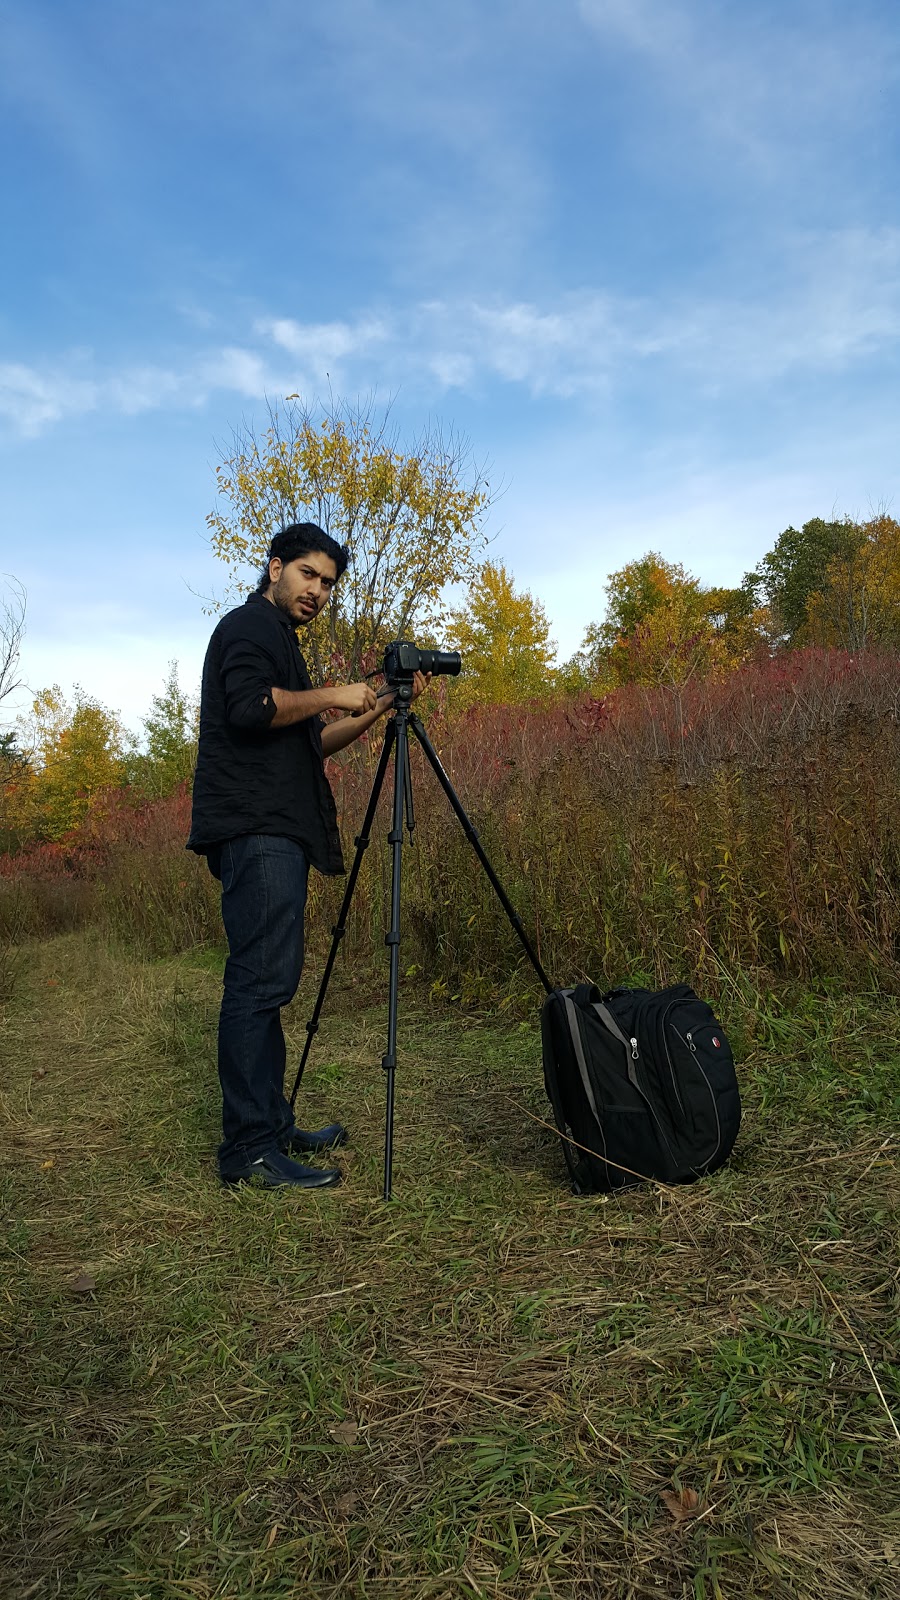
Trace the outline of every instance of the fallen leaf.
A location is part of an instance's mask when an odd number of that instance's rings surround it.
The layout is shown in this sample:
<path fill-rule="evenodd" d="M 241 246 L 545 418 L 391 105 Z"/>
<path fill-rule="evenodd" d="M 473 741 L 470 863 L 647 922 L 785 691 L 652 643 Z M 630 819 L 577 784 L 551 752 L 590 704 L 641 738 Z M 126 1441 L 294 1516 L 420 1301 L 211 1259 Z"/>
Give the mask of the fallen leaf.
<path fill-rule="evenodd" d="M 358 1438 L 358 1425 L 352 1418 L 330 1426 L 329 1431 L 335 1442 L 349 1446 L 355 1445 Z"/>
<path fill-rule="evenodd" d="M 264 1547 L 265 1550 L 269 1550 L 274 1543 L 280 1530 L 280 1525 L 276 1523 L 271 1528 Z"/>
<path fill-rule="evenodd" d="M 691 1519 L 699 1514 L 702 1508 L 699 1495 L 691 1487 L 671 1490 L 662 1490 L 661 1497 L 674 1521 L 679 1522 Z"/>
<path fill-rule="evenodd" d="M 49 1158 L 41 1164 L 40 1170 L 45 1172 L 51 1170 L 55 1165 L 55 1158 Z"/>
<path fill-rule="evenodd" d="M 51 987 L 59 986 L 59 981 L 54 978 L 50 978 L 46 980 L 46 986 Z"/>
<path fill-rule="evenodd" d="M 338 1516 L 346 1520 L 354 1515 L 358 1502 L 358 1496 L 351 1490 L 338 1496 L 335 1501 L 335 1510 Z"/>
<path fill-rule="evenodd" d="M 72 1291 L 79 1294 L 84 1294 L 93 1292 L 96 1288 L 96 1279 L 89 1273 L 82 1272 L 76 1276 L 71 1285 Z"/>

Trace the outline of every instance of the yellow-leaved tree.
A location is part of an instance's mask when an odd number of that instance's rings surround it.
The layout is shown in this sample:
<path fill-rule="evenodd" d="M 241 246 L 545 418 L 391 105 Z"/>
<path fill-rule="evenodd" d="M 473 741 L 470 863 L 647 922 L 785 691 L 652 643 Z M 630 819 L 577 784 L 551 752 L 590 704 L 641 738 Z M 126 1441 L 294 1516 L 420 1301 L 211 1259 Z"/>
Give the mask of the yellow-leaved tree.
<path fill-rule="evenodd" d="M 749 657 L 759 641 L 760 612 L 750 588 L 705 588 L 678 563 L 668 562 L 656 552 L 651 552 L 611 574 L 607 584 L 607 608 L 604 622 L 589 626 L 577 662 L 587 682 L 601 689 L 630 682 L 649 684 L 675 684 L 731 668 Z"/>
<path fill-rule="evenodd" d="M 27 793 L 22 792 L 22 804 L 31 811 L 31 833 L 57 841 L 84 819 L 95 797 L 122 784 L 125 778 L 125 734 L 115 714 L 77 690 L 74 706 L 69 706 L 57 685 L 39 692 L 33 704 L 31 724 L 31 759 L 28 772 Z"/>
<path fill-rule="evenodd" d="M 431 634 L 441 614 L 441 595 L 448 583 L 472 579 L 484 542 L 482 524 L 492 498 L 488 483 L 465 441 L 434 426 L 405 446 L 387 408 L 377 412 L 374 403 L 309 405 L 295 395 L 269 410 L 268 426 L 259 434 L 242 427 L 216 470 L 219 505 L 207 518 L 213 550 L 230 568 L 233 593 L 248 589 L 247 565 L 261 571 L 270 537 L 288 522 L 312 521 L 350 549 L 349 567 L 320 619 L 304 635 L 304 649 L 320 679 L 334 672 L 356 679 L 394 637 Z"/>
<path fill-rule="evenodd" d="M 489 562 L 481 566 L 472 582 L 468 604 L 451 612 L 448 632 L 450 644 L 463 654 L 463 674 L 453 692 L 454 704 L 518 704 L 548 697 L 556 688 L 557 674 L 549 625 L 543 606 L 527 591 L 517 592 L 504 564 Z"/>
<path fill-rule="evenodd" d="M 864 524 L 856 524 L 846 521 L 842 526 L 845 536 L 840 547 L 828 562 L 821 587 L 811 593 L 807 601 L 805 634 L 813 642 L 854 651 L 880 645 L 896 646 L 900 641 L 900 523 L 881 512 Z"/>

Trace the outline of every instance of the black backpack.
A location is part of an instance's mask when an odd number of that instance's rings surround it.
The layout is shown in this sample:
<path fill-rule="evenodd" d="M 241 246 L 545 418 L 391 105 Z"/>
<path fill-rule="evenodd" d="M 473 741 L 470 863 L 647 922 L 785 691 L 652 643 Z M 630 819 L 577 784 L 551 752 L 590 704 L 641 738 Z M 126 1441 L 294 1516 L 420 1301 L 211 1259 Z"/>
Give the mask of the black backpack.
<path fill-rule="evenodd" d="M 689 1183 L 718 1169 L 731 1153 L 740 1125 L 740 1101 L 731 1048 L 710 1007 L 685 984 L 657 990 L 617 988 L 604 995 L 593 985 L 583 984 L 573 989 L 551 991 L 542 1008 L 542 1034 L 545 1083 L 576 1194 L 621 1189 L 651 1178 L 669 1184 Z"/>

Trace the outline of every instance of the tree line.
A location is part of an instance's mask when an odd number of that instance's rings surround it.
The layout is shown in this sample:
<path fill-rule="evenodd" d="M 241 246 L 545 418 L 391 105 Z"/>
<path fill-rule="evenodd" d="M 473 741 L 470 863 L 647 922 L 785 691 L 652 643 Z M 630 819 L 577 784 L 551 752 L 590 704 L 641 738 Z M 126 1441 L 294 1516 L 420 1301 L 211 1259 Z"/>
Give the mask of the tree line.
<path fill-rule="evenodd" d="M 376 666 L 385 644 L 400 635 L 463 652 L 465 671 L 447 697 L 451 708 L 541 702 L 578 694 L 602 695 L 626 683 L 665 685 L 726 673 L 758 657 L 813 645 L 856 651 L 900 644 L 900 525 L 883 510 L 867 520 L 810 518 L 799 530 L 788 526 L 738 587 L 705 586 L 682 565 L 652 551 L 612 572 L 598 598 L 598 614 L 571 660 L 559 661 L 541 599 L 517 587 L 508 566 L 487 556 L 486 516 L 495 496 L 486 470 L 459 436 L 434 428 L 405 444 L 387 409 L 341 403 L 313 408 L 294 396 L 270 411 L 263 431 L 238 430 L 217 466 L 217 504 L 207 519 L 211 548 L 229 572 L 228 592 L 210 611 L 239 598 L 254 582 L 247 569 L 261 570 L 272 529 L 290 521 L 313 520 L 350 548 L 350 565 L 324 613 L 302 639 L 316 677 L 353 681 Z M 36 694 L 31 715 L 0 735 L 2 802 L 0 849 L 31 839 L 60 839 L 85 819 L 97 795 L 123 789 L 138 800 L 164 797 L 191 780 L 197 735 L 197 699 L 180 684 L 174 663 L 136 738 L 126 732 L 116 714 L 80 690 L 69 703 L 55 685 Z M 14 590 L 0 650 L 0 694 L 14 679 L 24 620 L 24 598 Z M 447 590 L 465 597 L 448 605 Z"/>

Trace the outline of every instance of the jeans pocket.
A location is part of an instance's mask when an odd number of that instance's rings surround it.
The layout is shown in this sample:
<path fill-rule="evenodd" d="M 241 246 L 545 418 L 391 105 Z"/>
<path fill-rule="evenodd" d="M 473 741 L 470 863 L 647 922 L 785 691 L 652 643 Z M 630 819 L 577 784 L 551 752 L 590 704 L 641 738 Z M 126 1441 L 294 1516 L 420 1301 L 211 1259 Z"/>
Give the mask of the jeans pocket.
<path fill-rule="evenodd" d="M 226 841 L 219 847 L 218 856 L 218 871 L 215 875 L 219 878 L 223 891 L 228 892 L 233 886 L 235 874 L 233 845 L 231 841 Z"/>

